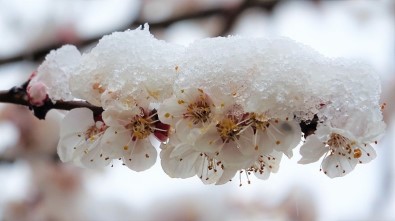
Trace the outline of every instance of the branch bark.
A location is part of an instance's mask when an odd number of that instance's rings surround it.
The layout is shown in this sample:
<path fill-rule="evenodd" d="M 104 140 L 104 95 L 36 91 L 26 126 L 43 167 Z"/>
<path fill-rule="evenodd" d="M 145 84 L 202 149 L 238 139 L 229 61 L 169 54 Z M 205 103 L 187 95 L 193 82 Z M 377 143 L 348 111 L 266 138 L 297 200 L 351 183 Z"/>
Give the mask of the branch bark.
<path fill-rule="evenodd" d="M 92 110 L 95 116 L 99 115 L 104 111 L 102 107 L 95 106 L 85 101 L 58 101 L 54 104 L 49 98 L 45 101 L 44 105 L 40 106 L 34 106 L 29 103 L 28 97 L 24 88 L 22 87 L 15 87 L 7 91 L 0 91 L 0 103 L 8 103 L 26 106 L 33 111 L 36 117 L 40 119 L 44 119 L 48 111 L 52 109 L 65 110 L 71 110 L 75 108 L 79 108 L 84 107 Z"/>

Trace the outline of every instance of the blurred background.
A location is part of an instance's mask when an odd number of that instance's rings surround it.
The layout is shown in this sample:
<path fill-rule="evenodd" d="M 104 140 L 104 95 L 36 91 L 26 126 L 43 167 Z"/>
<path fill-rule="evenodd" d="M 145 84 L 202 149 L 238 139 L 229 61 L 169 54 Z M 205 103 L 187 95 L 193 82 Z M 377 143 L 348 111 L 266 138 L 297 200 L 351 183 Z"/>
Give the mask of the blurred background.
<path fill-rule="evenodd" d="M 240 187 L 237 180 L 222 186 L 204 186 L 197 177 L 185 180 L 169 178 L 161 169 L 159 162 L 148 171 L 137 173 L 119 165 L 99 171 L 86 170 L 59 162 L 56 153 L 59 125 L 64 113 L 51 110 L 45 122 L 35 119 L 26 108 L 12 105 L 0 104 L 0 220 L 29 220 L 46 221 L 81 220 L 211 221 L 224 220 L 326 220 L 395 220 L 395 179 L 395 124 L 395 0 L 296 1 L 252 0 L 41 0 L 0 0 L 0 90 L 5 90 L 24 82 L 37 67 L 49 51 L 67 43 L 74 44 L 84 51 L 91 49 L 104 34 L 134 28 L 146 22 L 150 23 L 150 30 L 156 38 L 184 45 L 200 38 L 233 35 L 269 37 L 285 36 L 310 46 L 326 56 L 361 60 L 375 68 L 382 81 L 382 99 L 387 105 L 383 112 L 388 126 L 387 134 L 375 147 L 378 153 L 377 159 L 366 165 L 358 165 L 352 173 L 343 178 L 331 179 L 319 172 L 319 163 L 299 166 L 296 162 L 300 157 L 296 149 L 294 159 L 283 159 L 279 173 L 273 175 L 266 181 L 253 179 L 251 184 Z"/>

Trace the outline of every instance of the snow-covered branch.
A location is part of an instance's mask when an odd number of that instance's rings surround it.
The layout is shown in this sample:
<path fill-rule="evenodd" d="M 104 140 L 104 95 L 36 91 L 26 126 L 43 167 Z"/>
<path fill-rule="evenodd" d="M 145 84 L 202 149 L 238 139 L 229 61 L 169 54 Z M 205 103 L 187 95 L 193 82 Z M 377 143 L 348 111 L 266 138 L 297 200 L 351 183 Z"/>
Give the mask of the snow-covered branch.
<path fill-rule="evenodd" d="M 158 40 L 151 35 L 147 25 L 138 29 L 114 33 L 101 39 L 96 47 L 82 55 L 76 47 L 67 45 L 49 54 L 25 86 L 8 91 L 2 99 L 33 107 L 36 116 L 43 117 L 49 109 L 72 109 L 65 117 L 61 126 L 58 153 L 61 160 L 90 168 L 104 167 L 119 159 L 124 165 L 135 171 L 143 171 L 155 164 L 159 146 L 162 168 L 170 177 L 183 178 L 198 176 L 205 184 L 224 184 L 238 174 L 244 173 L 249 184 L 252 173 L 261 180 L 278 171 L 283 156 L 291 158 L 295 148 L 302 143 L 300 164 L 314 163 L 322 157 L 321 171 L 331 178 L 344 176 L 353 170 L 357 164 L 367 163 L 374 159 L 376 155 L 373 145 L 385 131 L 379 100 L 380 94 L 380 81 L 369 67 L 357 62 L 326 58 L 308 47 L 286 38 L 270 39 L 235 37 L 203 39 L 185 47 Z"/>

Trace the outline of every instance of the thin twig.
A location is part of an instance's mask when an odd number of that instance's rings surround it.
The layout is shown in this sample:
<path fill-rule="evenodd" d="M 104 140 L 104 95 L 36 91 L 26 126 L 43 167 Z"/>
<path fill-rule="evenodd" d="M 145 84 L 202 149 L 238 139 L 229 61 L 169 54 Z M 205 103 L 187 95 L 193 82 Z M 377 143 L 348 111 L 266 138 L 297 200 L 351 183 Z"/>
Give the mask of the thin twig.
<path fill-rule="evenodd" d="M 7 91 L 0 91 L 0 103 L 8 103 L 21 105 L 26 106 L 32 109 L 36 117 L 40 119 L 44 119 L 48 111 L 52 109 L 65 110 L 72 110 L 72 109 L 84 107 L 92 110 L 95 116 L 100 115 L 104 111 L 102 107 L 95 106 L 85 101 L 58 101 L 55 103 L 48 99 L 45 101 L 44 105 L 40 106 L 35 106 L 31 105 L 25 92 L 23 88 L 17 87 Z"/>

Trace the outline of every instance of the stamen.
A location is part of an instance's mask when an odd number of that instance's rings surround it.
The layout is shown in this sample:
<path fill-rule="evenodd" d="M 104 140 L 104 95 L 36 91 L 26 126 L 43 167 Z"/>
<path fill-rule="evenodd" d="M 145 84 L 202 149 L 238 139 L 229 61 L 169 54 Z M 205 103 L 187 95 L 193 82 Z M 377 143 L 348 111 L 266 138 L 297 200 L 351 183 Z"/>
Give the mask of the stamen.
<path fill-rule="evenodd" d="M 243 186 L 242 185 L 242 181 L 241 176 L 242 171 L 240 171 L 239 174 L 239 187 Z"/>
<path fill-rule="evenodd" d="M 249 178 L 249 172 L 246 171 L 245 175 L 246 173 L 246 176 L 248 184 L 251 184 L 251 182 Z"/>

